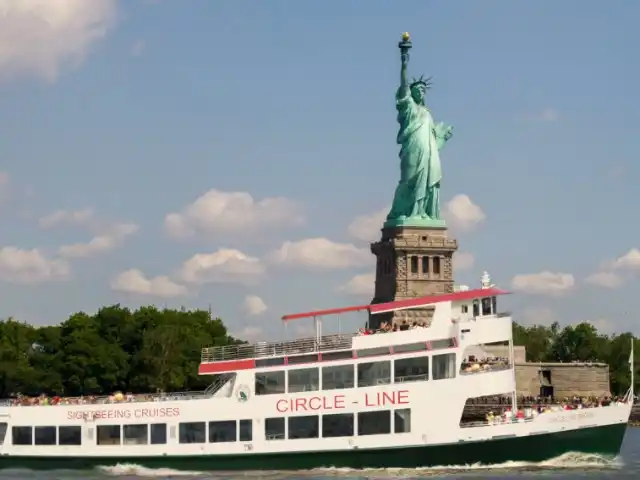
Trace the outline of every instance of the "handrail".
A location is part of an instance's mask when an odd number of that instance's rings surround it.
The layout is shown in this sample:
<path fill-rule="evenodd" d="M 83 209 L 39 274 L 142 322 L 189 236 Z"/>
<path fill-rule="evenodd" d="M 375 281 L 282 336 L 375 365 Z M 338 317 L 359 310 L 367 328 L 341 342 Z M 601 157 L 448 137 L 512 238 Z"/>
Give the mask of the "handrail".
<path fill-rule="evenodd" d="M 45 397 L 48 399 L 59 398 L 59 402 L 43 404 L 37 402 L 31 403 L 20 403 L 20 399 L 4 399 L 0 400 L 0 406 L 11 407 L 53 406 L 95 405 L 106 404 L 113 404 L 111 405 L 134 403 L 157 402 L 203 399 L 209 397 L 205 391 L 189 391 L 185 392 L 176 392 L 149 394 L 136 394 L 128 396 L 124 396 L 122 400 L 116 400 L 114 395 L 104 396 L 57 397 Z M 23 397 L 28 400 L 38 400 L 38 397 Z"/>
<path fill-rule="evenodd" d="M 202 363 L 232 360 L 272 357 L 329 351 L 342 350 L 351 350 L 353 343 L 353 339 L 358 333 L 351 333 L 349 334 L 338 334 L 322 336 L 319 340 L 315 337 L 279 342 L 261 342 L 254 344 L 249 344 L 218 346 L 203 348 L 201 357 Z"/>

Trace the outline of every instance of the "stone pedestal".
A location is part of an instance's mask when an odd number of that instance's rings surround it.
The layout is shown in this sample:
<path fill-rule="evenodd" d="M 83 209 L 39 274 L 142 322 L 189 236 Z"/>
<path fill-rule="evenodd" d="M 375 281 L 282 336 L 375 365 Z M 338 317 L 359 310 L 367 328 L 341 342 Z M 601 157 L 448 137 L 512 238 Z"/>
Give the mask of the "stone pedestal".
<path fill-rule="evenodd" d="M 453 274 L 453 254 L 458 248 L 457 240 L 447 237 L 447 229 L 444 225 L 440 227 L 432 226 L 419 227 L 408 226 L 385 227 L 382 231 L 382 237 L 380 241 L 371 244 L 371 251 L 377 257 L 375 291 L 372 303 L 381 303 L 419 297 L 453 292 L 454 285 Z M 369 324 L 371 328 L 377 328 L 381 321 L 389 321 L 401 324 L 404 319 L 409 323 L 416 321 L 430 323 L 432 309 L 412 309 L 384 314 L 370 315 Z"/>

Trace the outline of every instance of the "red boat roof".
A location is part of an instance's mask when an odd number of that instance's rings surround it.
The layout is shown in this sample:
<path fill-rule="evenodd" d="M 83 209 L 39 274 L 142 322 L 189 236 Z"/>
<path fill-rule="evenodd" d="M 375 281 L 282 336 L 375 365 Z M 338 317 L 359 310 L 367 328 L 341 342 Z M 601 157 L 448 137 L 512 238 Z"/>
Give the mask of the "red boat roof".
<path fill-rule="evenodd" d="M 370 304 L 338 308 L 322 310 L 286 315 L 282 317 L 282 321 L 289 321 L 293 320 L 361 311 L 366 310 L 373 314 L 381 313 L 405 309 L 416 308 L 437 303 L 462 301 L 508 294 L 508 291 L 492 287 L 485 289 L 478 289 L 463 291 L 447 294 L 436 295 L 397 301 L 377 304 Z"/>

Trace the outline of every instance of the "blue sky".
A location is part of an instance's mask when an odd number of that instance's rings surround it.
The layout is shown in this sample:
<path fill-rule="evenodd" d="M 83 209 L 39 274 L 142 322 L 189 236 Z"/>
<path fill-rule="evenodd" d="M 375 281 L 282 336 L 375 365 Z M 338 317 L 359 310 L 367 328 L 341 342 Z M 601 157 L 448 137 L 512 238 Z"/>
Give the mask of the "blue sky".
<path fill-rule="evenodd" d="M 344 0 L 340 2 L 234 1 L 0 0 L 0 241 L 0 317 L 14 316 L 37 324 L 57 323 L 76 310 L 94 311 L 105 304 L 211 307 L 235 331 L 250 337 L 278 338 L 281 314 L 369 301 L 374 260 L 366 242 L 376 237 L 383 210 L 390 204 L 398 175 L 394 96 L 399 74 L 398 40 L 402 31 L 410 31 L 414 42 L 409 73 L 434 75 L 434 85 L 426 100 L 436 119 L 455 125 L 454 136 L 443 153 L 445 212 L 460 246 L 455 277 L 461 283 L 475 285 L 486 268 L 497 284 L 518 292 L 503 302 L 519 320 L 530 323 L 591 321 L 607 331 L 637 330 L 633 302 L 640 270 L 639 227 L 631 215 L 638 203 L 638 126 L 640 70 L 637 65 L 639 3 L 627 2 L 565 1 L 401 2 Z"/>

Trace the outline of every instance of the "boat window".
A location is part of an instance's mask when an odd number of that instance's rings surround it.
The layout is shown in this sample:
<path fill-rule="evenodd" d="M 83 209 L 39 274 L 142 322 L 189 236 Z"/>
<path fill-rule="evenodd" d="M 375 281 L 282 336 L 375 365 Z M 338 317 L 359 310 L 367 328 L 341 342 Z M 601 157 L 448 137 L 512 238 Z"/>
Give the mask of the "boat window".
<path fill-rule="evenodd" d="M 285 418 L 281 417 L 275 417 L 271 418 L 265 418 L 265 436 L 266 440 L 281 440 L 285 439 Z"/>
<path fill-rule="evenodd" d="M 276 371 L 272 372 L 255 373 L 255 389 L 256 395 L 281 394 L 285 393 L 285 371 Z"/>
<path fill-rule="evenodd" d="M 446 353 L 448 354 L 433 355 L 432 360 L 432 379 L 435 380 L 456 378 L 456 353 Z"/>
<path fill-rule="evenodd" d="M 97 445 L 121 445 L 121 425 L 97 425 Z"/>
<path fill-rule="evenodd" d="M 55 426 L 38 426 L 34 428 L 34 445 L 57 445 L 56 430 L 57 430 Z"/>
<path fill-rule="evenodd" d="M 284 365 L 284 357 L 270 357 L 268 358 L 256 359 L 256 367 L 258 368 L 265 367 L 280 366 Z"/>
<path fill-rule="evenodd" d="M 465 313 L 464 314 L 468 313 L 468 305 L 465 304 L 461 306 L 461 313 Z"/>
<path fill-rule="evenodd" d="M 179 443 L 186 443 L 190 444 L 197 443 L 206 443 L 206 422 L 186 422 L 179 424 Z"/>
<path fill-rule="evenodd" d="M 289 370 L 288 374 L 288 393 L 318 391 L 319 389 L 319 368 L 306 368 L 302 369 Z"/>
<path fill-rule="evenodd" d="M 411 433 L 411 409 L 407 408 L 408 409 L 398 409 L 394 411 L 394 433 Z"/>
<path fill-rule="evenodd" d="M 434 340 L 430 342 L 431 348 L 433 350 L 451 348 L 455 347 L 454 346 L 453 339 L 451 338 L 445 338 L 447 339 L 442 339 Z"/>
<path fill-rule="evenodd" d="M 12 445 L 32 445 L 32 430 L 33 430 L 31 426 L 12 426 Z"/>
<path fill-rule="evenodd" d="M 319 417 L 314 415 L 315 416 L 300 416 L 288 417 L 288 439 L 299 439 L 318 438 L 319 434 Z"/>
<path fill-rule="evenodd" d="M 58 429 L 58 445 L 66 446 L 77 445 L 82 445 L 82 426 L 59 426 Z"/>
<path fill-rule="evenodd" d="M 252 420 L 245 419 L 239 421 L 239 440 L 242 442 L 252 442 Z"/>
<path fill-rule="evenodd" d="M 491 315 L 492 313 L 492 303 L 491 298 L 483 298 L 481 302 L 482 308 L 482 315 L 484 316 Z"/>
<path fill-rule="evenodd" d="M 322 436 L 325 438 L 340 437 L 349 437 L 354 435 L 354 414 L 350 413 L 345 414 L 330 414 L 322 416 Z"/>
<path fill-rule="evenodd" d="M 394 383 L 403 382 L 426 381 L 429 377 L 429 356 L 420 356 L 422 357 L 417 357 L 398 359 L 394 361 Z"/>
<path fill-rule="evenodd" d="M 311 355 L 305 355 L 289 356 L 287 359 L 287 363 L 290 365 L 299 364 L 314 363 L 318 362 L 318 354 Z"/>
<path fill-rule="evenodd" d="M 0 445 L 2 445 L 3 444 L 5 439 L 8 426 L 9 425 L 5 422 L 1 422 L 3 423 L 0 423 Z"/>
<path fill-rule="evenodd" d="M 349 365 L 329 366 L 322 368 L 322 389 L 324 390 L 345 389 L 354 387 L 354 364 Z"/>
<path fill-rule="evenodd" d="M 357 357 L 362 358 L 374 356 L 389 355 L 390 353 L 390 347 L 378 347 L 374 348 L 367 349 L 357 350 Z"/>
<path fill-rule="evenodd" d="M 237 438 L 237 423 L 234 419 L 229 421 L 215 421 L 209 422 L 209 442 L 214 443 L 235 442 Z"/>
<path fill-rule="evenodd" d="M 321 355 L 321 361 L 325 362 L 330 361 L 344 360 L 353 358 L 353 353 L 350 349 L 349 351 L 324 352 Z"/>
<path fill-rule="evenodd" d="M 357 365 L 358 373 L 358 387 L 365 387 L 379 385 L 389 384 L 391 380 L 391 375 L 390 360 L 381 362 L 361 363 Z"/>
<path fill-rule="evenodd" d="M 476 317 L 480 315 L 480 305 L 478 300 L 477 299 L 473 301 L 473 316 Z"/>
<path fill-rule="evenodd" d="M 167 424 L 165 423 L 150 424 L 150 442 L 152 445 L 163 444 L 167 444 Z"/>
<path fill-rule="evenodd" d="M 417 343 L 406 344 L 393 346 L 394 353 L 405 353 L 426 350 L 427 346 L 426 342 L 419 342 Z"/>
<path fill-rule="evenodd" d="M 391 433 L 391 410 L 381 410 L 383 411 L 361 412 L 358 413 L 358 435 L 366 435 L 387 434 Z"/>
<path fill-rule="evenodd" d="M 124 425 L 123 430 L 123 444 L 128 445 L 146 445 L 148 442 L 148 424 L 131 424 L 129 425 Z"/>
<path fill-rule="evenodd" d="M 497 299 L 494 295 L 494 297 L 491 297 L 492 309 L 493 314 L 497 314 Z"/>

